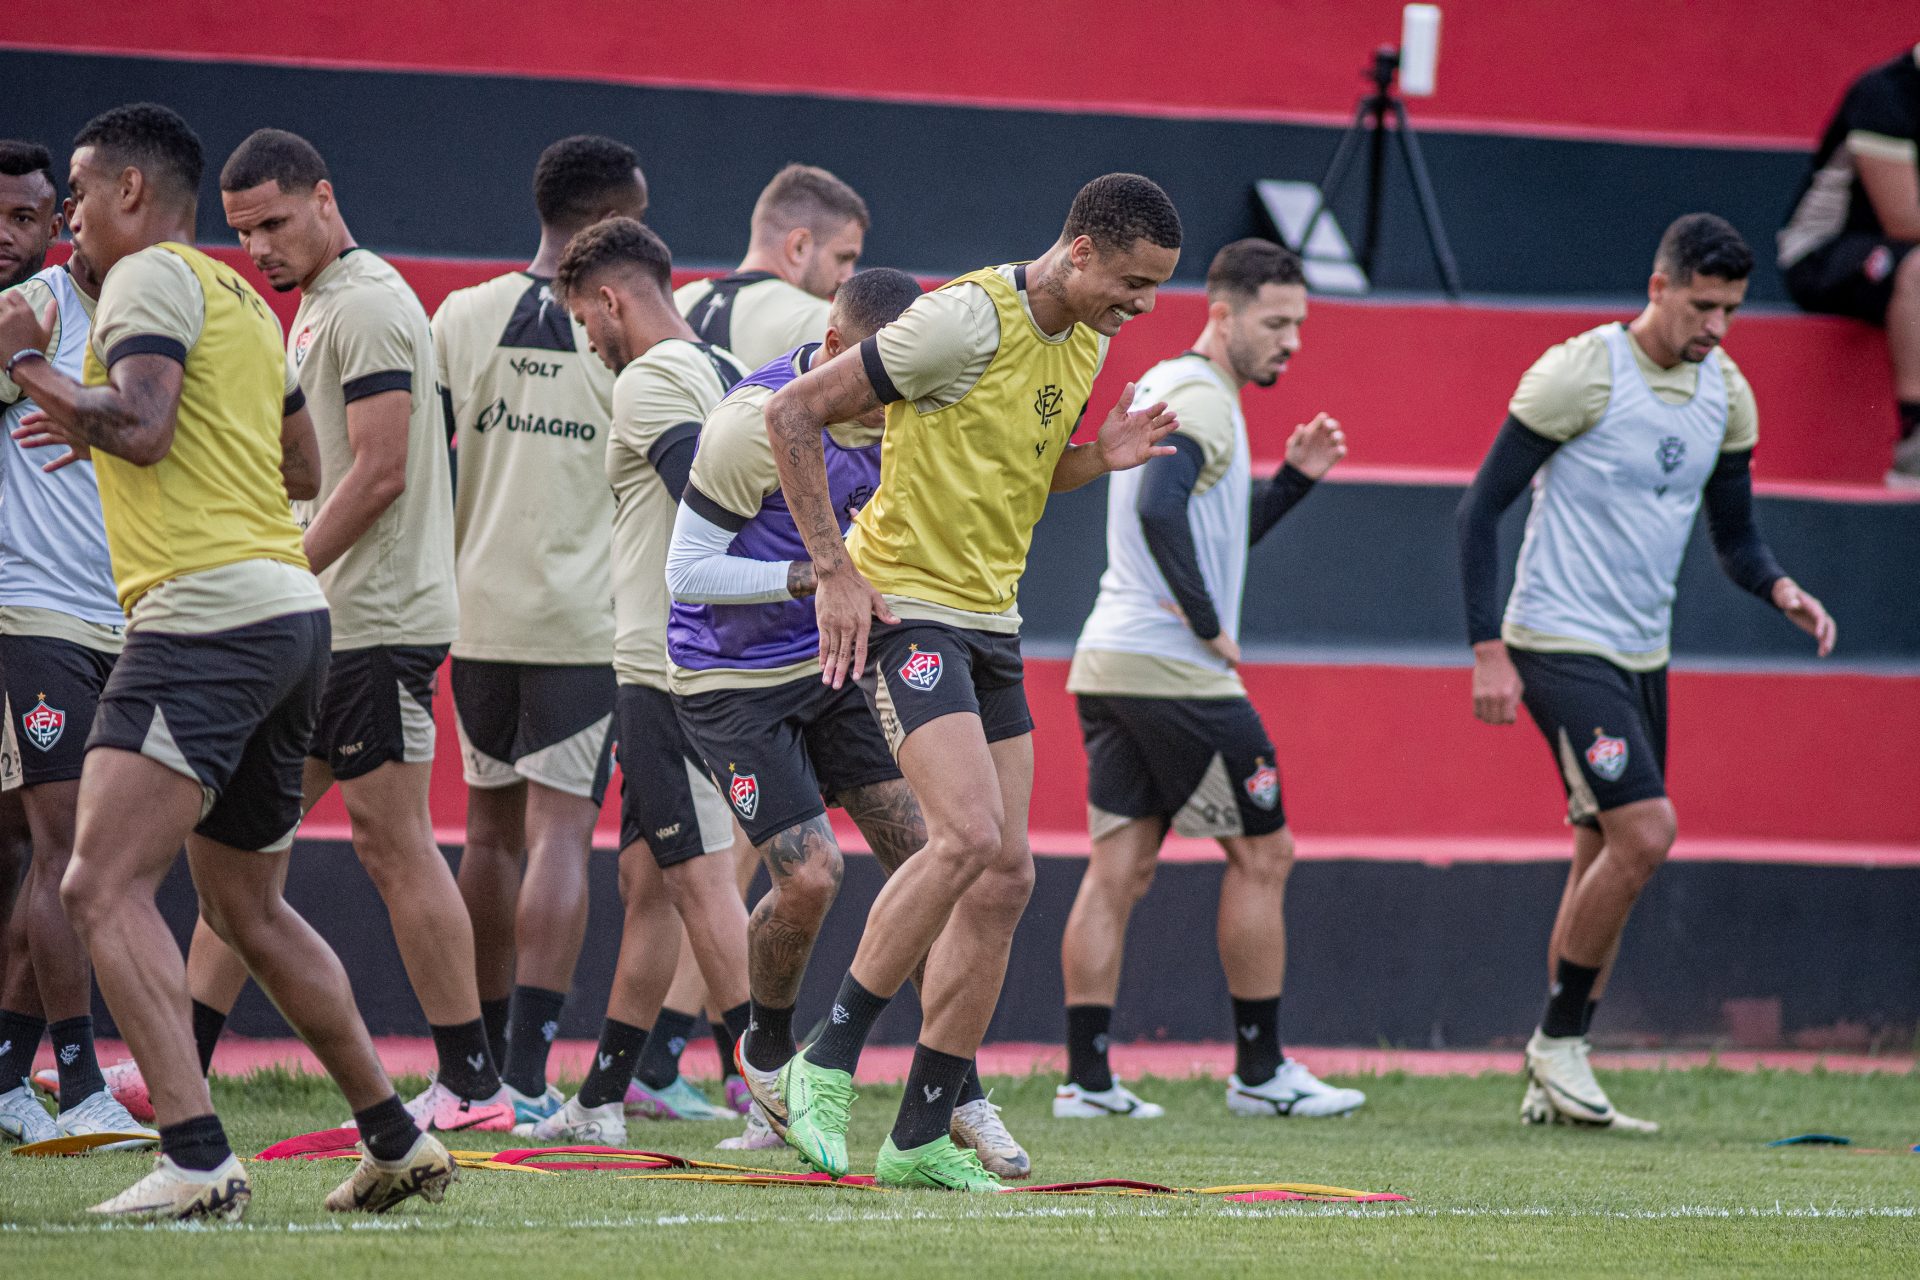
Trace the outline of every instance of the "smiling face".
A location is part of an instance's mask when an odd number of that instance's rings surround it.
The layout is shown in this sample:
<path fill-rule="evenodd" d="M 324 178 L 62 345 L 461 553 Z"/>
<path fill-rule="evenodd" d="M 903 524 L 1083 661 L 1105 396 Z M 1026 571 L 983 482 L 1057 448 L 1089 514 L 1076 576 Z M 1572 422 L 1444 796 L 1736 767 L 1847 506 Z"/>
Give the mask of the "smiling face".
<path fill-rule="evenodd" d="M 1124 249 L 1099 249 L 1090 237 L 1080 236 L 1069 244 L 1068 258 L 1074 268 L 1064 287 L 1066 306 L 1077 321 L 1108 337 L 1116 335 L 1127 320 L 1150 312 L 1156 304 L 1158 288 L 1170 278 L 1178 264 L 1179 250 L 1156 245 L 1141 237 Z"/>
<path fill-rule="evenodd" d="M 48 249 L 58 231 L 59 219 L 56 210 L 56 194 L 45 174 L 37 170 L 24 175 L 0 175 L 0 290 L 18 284 L 43 268 Z"/>
<path fill-rule="evenodd" d="M 1676 358 L 1692 363 L 1703 362 L 1724 339 L 1733 315 L 1744 302 L 1748 280 L 1728 280 L 1698 272 L 1684 283 L 1677 283 L 1663 272 L 1656 271 L 1650 279 L 1649 295 L 1652 326 L 1657 342 Z"/>
<path fill-rule="evenodd" d="M 285 292 L 296 288 L 316 274 L 325 260 L 332 237 L 333 194 L 330 182 L 322 178 L 310 191 L 287 191 L 274 179 L 240 191 L 222 191 L 221 197 L 228 224 L 238 233 L 240 245 L 275 290 Z"/>

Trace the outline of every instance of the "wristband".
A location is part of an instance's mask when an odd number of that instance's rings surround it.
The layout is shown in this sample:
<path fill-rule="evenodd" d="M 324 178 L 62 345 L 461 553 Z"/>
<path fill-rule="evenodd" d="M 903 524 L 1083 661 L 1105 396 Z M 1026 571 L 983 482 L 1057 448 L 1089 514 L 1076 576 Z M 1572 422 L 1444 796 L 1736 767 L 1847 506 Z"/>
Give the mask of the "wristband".
<path fill-rule="evenodd" d="M 39 349 L 30 347 L 17 352 L 5 362 L 4 373 L 10 380 L 16 366 L 22 361 L 29 358 L 47 359 L 46 354 Z"/>

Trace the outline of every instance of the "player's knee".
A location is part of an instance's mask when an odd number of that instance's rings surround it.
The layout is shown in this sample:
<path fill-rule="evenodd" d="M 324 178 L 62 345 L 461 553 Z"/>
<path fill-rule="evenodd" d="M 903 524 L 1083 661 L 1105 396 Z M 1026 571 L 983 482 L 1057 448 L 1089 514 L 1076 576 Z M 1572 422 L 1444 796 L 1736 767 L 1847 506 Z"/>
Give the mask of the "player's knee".
<path fill-rule="evenodd" d="M 993 814 L 969 816 L 930 838 L 927 852 L 934 853 L 965 881 L 970 882 L 986 872 L 1003 854 L 1003 834 L 1000 823 Z"/>
<path fill-rule="evenodd" d="M 807 914 L 824 915 L 837 896 L 844 873 L 843 857 L 837 848 L 829 846 L 811 852 L 810 856 L 788 867 L 780 882 L 783 903 Z"/>
<path fill-rule="evenodd" d="M 1635 811 L 1624 820 L 1613 823 L 1607 833 L 1608 848 L 1630 874 L 1635 874 L 1643 884 L 1666 860 L 1677 837 L 1677 818 L 1670 803 L 1661 801 L 1635 807 Z"/>
<path fill-rule="evenodd" d="M 1251 842 L 1251 869 L 1254 875 L 1263 881 L 1284 883 L 1291 873 L 1295 859 L 1295 843 L 1289 829 L 1284 828 Z"/>
<path fill-rule="evenodd" d="M 84 938 L 90 935 L 94 926 L 112 910 L 110 887 L 102 877 L 92 874 L 83 862 L 77 860 L 70 863 L 59 883 L 58 892 L 61 905 L 74 929 Z"/>

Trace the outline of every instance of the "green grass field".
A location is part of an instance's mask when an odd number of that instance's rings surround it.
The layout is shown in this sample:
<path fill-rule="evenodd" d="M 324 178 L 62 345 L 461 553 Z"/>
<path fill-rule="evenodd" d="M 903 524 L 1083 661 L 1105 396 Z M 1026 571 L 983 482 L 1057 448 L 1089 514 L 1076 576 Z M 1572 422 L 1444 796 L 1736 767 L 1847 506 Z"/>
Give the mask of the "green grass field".
<path fill-rule="evenodd" d="M 1920 1154 L 1866 1155 L 1828 1148 L 1766 1149 L 1768 1139 L 1813 1130 L 1849 1135 L 1861 1146 L 1903 1149 L 1920 1141 L 1920 1077 L 1746 1074 L 1704 1070 L 1613 1074 L 1605 1081 L 1626 1110 L 1663 1120 L 1667 1131 L 1653 1138 L 1521 1127 L 1514 1078 L 1365 1078 L 1370 1105 L 1351 1120 L 1247 1122 L 1226 1116 L 1216 1083 L 1145 1081 L 1136 1087 L 1170 1109 L 1164 1121 L 1055 1122 L 1049 1115 L 1050 1077 L 995 1081 L 1009 1124 L 1033 1152 L 1039 1181 L 1125 1175 L 1182 1186 L 1296 1180 L 1407 1194 L 1412 1203 L 1359 1206 L 1090 1197 L 992 1197 L 637 1182 L 598 1172 L 554 1177 L 467 1171 L 442 1206 L 407 1206 L 385 1218 L 341 1220 L 323 1213 L 319 1201 L 347 1168 L 334 1162 L 253 1164 L 254 1200 L 244 1225 L 218 1228 L 98 1226 L 79 1211 L 143 1174 L 148 1155 L 0 1161 L 0 1275 L 84 1277 L 172 1274 L 201 1278 L 339 1276 L 396 1265 L 452 1277 L 663 1276 L 739 1277 L 1000 1275 L 1461 1274 L 1527 1270 L 1552 1274 L 1920 1275 Z M 318 1079 L 275 1075 L 216 1082 L 215 1097 L 238 1151 L 340 1121 L 340 1099 Z M 730 1126 L 633 1124 L 629 1144 L 705 1158 Z M 874 1086 L 855 1105 L 855 1169 L 870 1168 L 899 1090 Z M 768 1152 L 758 1162 L 791 1169 L 786 1153 Z"/>

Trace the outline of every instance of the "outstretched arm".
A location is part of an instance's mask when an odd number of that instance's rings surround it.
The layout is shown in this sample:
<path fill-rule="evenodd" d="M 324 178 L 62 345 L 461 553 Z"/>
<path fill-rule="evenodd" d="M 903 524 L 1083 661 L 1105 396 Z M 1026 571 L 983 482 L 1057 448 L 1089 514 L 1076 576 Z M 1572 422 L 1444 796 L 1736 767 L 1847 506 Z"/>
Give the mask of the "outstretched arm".
<path fill-rule="evenodd" d="M 1170 455 L 1174 449 L 1162 442 L 1179 427 L 1178 419 L 1163 402 L 1133 409 L 1135 386 L 1129 382 L 1092 442 L 1066 446 L 1052 473 L 1050 491 L 1056 493 L 1074 490 L 1108 472 L 1129 469 L 1145 463 L 1150 458 Z"/>
<path fill-rule="evenodd" d="M 1473 696 L 1475 715 L 1488 724 L 1509 724 L 1515 720 L 1523 686 L 1500 638 L 1500 611 L 1497 596 L 1499 519 L 1559 446 L 1557 442 L 1536 433 L 1510 414 L 1457 509 L 1456 524 L 1470 640 L 1474 653 Z"/>
<path fill-rule="evenodd" d="M 1251 499 L 1249 544 L 1256 544 L 1278 523 L 1347 452 L 1345 437 L 1338 421 L 1322 411 L 1310 423 L 1297 426 L 1289 439 L 1282 468 L 1271 479 L 1256 486 Z"/>

